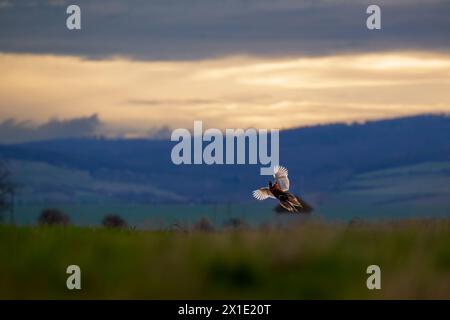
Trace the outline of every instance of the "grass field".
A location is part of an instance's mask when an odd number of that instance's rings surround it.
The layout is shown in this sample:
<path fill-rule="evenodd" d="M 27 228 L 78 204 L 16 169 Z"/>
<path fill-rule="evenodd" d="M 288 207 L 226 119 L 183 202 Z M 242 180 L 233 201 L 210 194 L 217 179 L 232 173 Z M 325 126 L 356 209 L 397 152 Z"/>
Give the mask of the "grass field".
<path fill-rule="evenodd" d="M 83 299 L 103 298 L 110 299 L 163 299 L 167 298 L 194 299 L 232 298 L 237 299 L 294 299 L 351 298 L 374 299 L 439 298 L 450 299 L 450 219 L 369 223 L 357 223 L 352 225 L 322 224 L 312 221 L 295 227 L 251 230 L 183 233 L 179 232 L 112 230 L 96 228 L 22 227 L 0 226 L 0 298 Z M 66 267 L 73 264 L 80 265 L 82 274 L 82 290 L 69 291 L 66 287 Z M 381 267 L 382 290 L 368 290 L 366 286 L 366 268 L 374 263 Z"/>

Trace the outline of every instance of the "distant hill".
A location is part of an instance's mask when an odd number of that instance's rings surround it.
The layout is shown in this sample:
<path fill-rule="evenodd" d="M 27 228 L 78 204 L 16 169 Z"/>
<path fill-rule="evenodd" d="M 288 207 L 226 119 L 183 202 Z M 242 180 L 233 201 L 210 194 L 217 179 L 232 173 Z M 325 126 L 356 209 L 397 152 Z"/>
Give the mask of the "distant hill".
<path fill-rule="evenodd" d="M 26 177 L 27 184 L 35 184 L 33 195 L 63 190 L 57 186 L 65 181 L 64 188 L 68 195 L 79 194 L 82 185 L 86 192 L 96 192 L 88 188 L 96 182 L 105 197 L 118 197 L 121 201 L 184 202 L 213 202 L 250 201 L 250 191 L 267 183 L 268 177 L 259 176 L 259 165 L 176 166 L 171 162 L 170 153 L 174 143 L 169 141 L 140 139 L 116 140 L 93 138 L 43 141 L 0 146 L 0 157 L 8 159 L 20 176 L 21 166 L 28 169 Z M 289 168 L 294 192 L 306 193 L 337 193 L 363 173 L 430 162 L 450 162 L 450 117 L 445 115 L 424 115 L 348 125 L 342 124 L 315 126 L 282 131 L 280 135 L 280 163 Z M 48 175 L 45 183 L 37 183 L 43 179 L 42 170 L 54 173 L 51 180 Z M 79 175 L 87 175 L 90 179 L 78 180 Z M 65 174 L 55 174 L 56 170 L 64 170 Z"/>

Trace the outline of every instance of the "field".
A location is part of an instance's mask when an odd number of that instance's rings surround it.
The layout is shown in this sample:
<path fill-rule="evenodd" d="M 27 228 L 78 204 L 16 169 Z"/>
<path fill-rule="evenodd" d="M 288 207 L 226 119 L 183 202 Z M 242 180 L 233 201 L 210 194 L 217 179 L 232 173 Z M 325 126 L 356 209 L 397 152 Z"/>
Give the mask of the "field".
<path fill-rule="evenodd" d="M 319 223 L 314 221 L 282 228 L 271 227 L 246 230 L 227 230 L 212 232 L 193 232 L 110 230 L 100 228 L 60 227 L 22 227 L 0 226 L 0 298 L 78 299 L 163 299 L 167 298 L 192 299 L 230 298 L 235 299 L 352 299 L 439 298 L 450 299 L 450 219 L 434 220 L 404 220 L 366 223 L 361 221 L 348 224 Z M 80 265 L 82 274 L 82 289 L 70 291 L 66 288 L 66 267 L 73 264 Z M 366 268 L 373 263 L 381 267 L 381 290 L 368 290 L 366 286 Z"/>
<path fill-rule="evenodd" d="M 114 213 L 123 216 L 129 224 L 142 229 L 160 228 L 177 222 L 194 223 L 201 217 L 207 217 L 216 224 L 220 225 L 230 218 L 240 218 L 252 225 L 257 226 L 263 223 L 279 223 L 278 219 L 274 214 L 275 201 L 258 202 L 253 199 L 251 192 L 255 186 L 249 185 L 248 190 L 244 192 L 246 199 L 239 201 L 197 203 L 190 201 L 177 203 L 177 201 L 155 202 L 148 201 L 163 193 L 168 196 L 165 191 L 154 186 L 152 180 L 136 181 L 128 181 L 125 174 L 116 173 L 116 179 L 106 179 L 91 174 L 87 171 L 71 169 L 37 162 L 23 161 L 10 161 L 10 165 L 20 183 L 16 196 L 15 222 L 20 225 L 33 225 L 43 209 L 51 207 L 59 208 L 70 216 L 72 223 L 83 226 L 97 226 L 105 214 Z M 450 162 L 430 162 L 366 172 L 356 175 L 328 191 L 307 190 L 292 190 L 315 208 L 314 216 L 326 220 L 350 220 L 356 217 L 365 219 L 425 217 L 447 217 L 450 209 Z M 3 212 L 3 222 L 10 222 L 9 213 Z M 303 182 L 296 185 L 304 187 Z M 177 194 L 173 200 L 182 195 Z"/>

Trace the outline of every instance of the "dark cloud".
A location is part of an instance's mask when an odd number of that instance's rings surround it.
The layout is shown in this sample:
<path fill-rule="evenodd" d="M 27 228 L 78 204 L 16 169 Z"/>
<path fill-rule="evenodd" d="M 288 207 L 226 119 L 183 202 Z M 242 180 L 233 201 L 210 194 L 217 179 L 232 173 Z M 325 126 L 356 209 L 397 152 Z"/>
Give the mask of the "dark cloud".
<path fill-rule="evenodd" d="M 154 128 L 147 131 L 146 137 L 150 139 L 157 140 L 166 140 L 170 139 L 172 131 L 168 126 L 163 126 L 159 128 Z"/>
<path fill-rule="evenodd" d="M 0 143 L 13 143 L 25 141 L 33 141 L 50 139 L 65 138 L 86 137 L 93 136 L 99 133 L 101 123 L 97 115 L 91 115 L 93 116 L 77 118 L 66 120 L 51 120 L 41 125 L 34 125 L 29 122 L 18 122 L 13 119 L 6 120 L 0 123 Z"/>
<path fill-rule="evenodd" d="M 201 0 L 140 0 L 118 1 L 82 0 L 76 1 L 82 9 L 82 31 L 68 31 L 65 27 L 67 1 L 44 1 L 32 0 L 10 1 L 0 0 L 0 18 L 0 51 L 66 54 L 82 55 L 91 58 L 100 58 L 122 55 L 138 59 L 195 59 L 238 54 L 279 55 L 318 55 L 345 52 L 415 49 L 437 51 L 448 50 L 450 45 L 450 20 L 448 16 L 450 1 L 420 1 L 416 0 L 380 1 L 354 0 L 350 1 L 312 0 L 225 0 L 221 1 Z M 366 8 L 371 3 L 382 6 L 382 31 L 370 31 L 365 28 Z"/>
<path fill-rule="evenodd" d="M 14 119 L 8 119 L 0 123 L 0 144 L 11 144 L 32 141 L 37 141 L 57 139 L 72 138 L 107 137 L 122 139 L 127 137 L 135 131 L 131 128 L 121 130 L 116 128 L 112 128 L 99 119 L 98 115 L 95 114 L 90 116 L 62 120 L 56 119 L 52 119 L 43 124 L 39 125 L 34 124 L 28 121 L 17 121 Z M 155 140 L 162 140 L 170 138 L 171 132 L 170 128 L 166 126 L 151 127 L 143 133 L 139 132 L 135 132 L 139 136 L 143 138 Z"/>

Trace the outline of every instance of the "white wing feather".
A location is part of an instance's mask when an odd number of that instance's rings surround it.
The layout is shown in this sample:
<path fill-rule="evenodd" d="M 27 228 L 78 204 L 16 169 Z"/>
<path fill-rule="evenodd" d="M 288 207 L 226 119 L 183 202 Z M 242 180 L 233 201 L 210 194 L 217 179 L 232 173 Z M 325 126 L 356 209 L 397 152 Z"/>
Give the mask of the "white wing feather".
<path fill-rule="evenodd" d="M 281 166 L 275 166 L 274 169 L 274 173 L 273 177 L 275 178 L 278 183 L 280 187 L 283 191 L 288 191 L 289 189 L 289 185 L 290 185 L 288 177 L 288 171 L 285 167 Z"/>
<path fill-rule="evenodd" d="M 254 198 L 255 198 L 258 200 L 264 200 L 268 198 L 272 198 L 276 199 L 270 191 L 269 188 L 265 187 L 257 190 L 254 190 L 253 193 Z"/>

